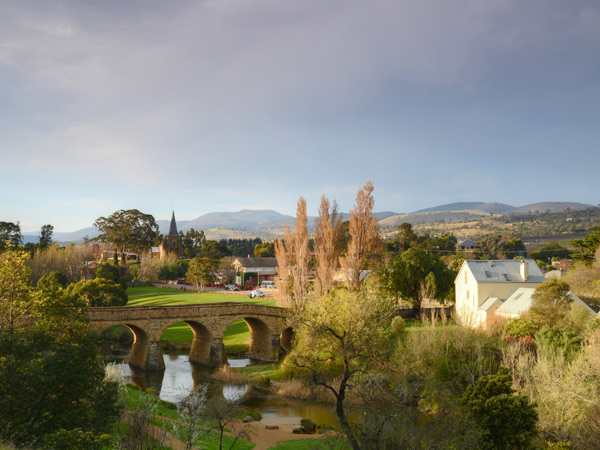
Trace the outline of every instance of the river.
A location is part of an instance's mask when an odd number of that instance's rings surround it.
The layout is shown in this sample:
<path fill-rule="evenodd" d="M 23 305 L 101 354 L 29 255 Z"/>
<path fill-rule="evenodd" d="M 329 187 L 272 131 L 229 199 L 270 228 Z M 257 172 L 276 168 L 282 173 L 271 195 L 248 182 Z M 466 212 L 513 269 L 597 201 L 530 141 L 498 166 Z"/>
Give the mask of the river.
<path fill-rule="evenodd" d="M 130 367 L 127 362 L 129 350 L 117 344 L 109 343 L 102 349 L 106 361 L 114 361 L 128 383 L 133 383 L 144 389 L 152 388 L 161 399 L 169 402 L 176 403 L 186 396 L 196 385 L 204 383 L 209 384 L 209 396 L 221 395 L 229 400 L 239 400 L 240 404 L 249 409 L 257 411 L 264 417 L 297 417 L 308 418 L 316 424 L 322 426 L 337 427 L 338 423 L 335 414 L 330 406 L 322 403 L 292 399 L 276 395 L 271 390 L 248 384 L 241 385 L 227 384 L 213 381 L 210 376 L 214 369 L 201 365 L 189 362 L 187 353 L 183 354 L 172 353 L 164 355 L 165 371 L 147 371 Z M 231 358 L 227 360 L 231 367 L 244 367 L 254 362 L 247 358 Z"/>

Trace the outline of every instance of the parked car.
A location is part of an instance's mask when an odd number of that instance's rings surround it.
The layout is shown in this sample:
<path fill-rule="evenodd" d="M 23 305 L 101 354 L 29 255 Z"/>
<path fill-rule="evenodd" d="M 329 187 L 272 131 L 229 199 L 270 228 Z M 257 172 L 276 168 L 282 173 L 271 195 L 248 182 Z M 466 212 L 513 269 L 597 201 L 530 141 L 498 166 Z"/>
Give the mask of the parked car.
<path fill-rule="evenodd" d="M 228 284 L 225 286 L 225 290 L 232 291 L 238 291 L 240 290 L 238 286 L 234 284 Z"/>
<path fill-rule="evenodd" d="M 252 298 L 263 298 L 265 297 L 265 293 L 259 289 L 252 290 L 249 297 Z"/>

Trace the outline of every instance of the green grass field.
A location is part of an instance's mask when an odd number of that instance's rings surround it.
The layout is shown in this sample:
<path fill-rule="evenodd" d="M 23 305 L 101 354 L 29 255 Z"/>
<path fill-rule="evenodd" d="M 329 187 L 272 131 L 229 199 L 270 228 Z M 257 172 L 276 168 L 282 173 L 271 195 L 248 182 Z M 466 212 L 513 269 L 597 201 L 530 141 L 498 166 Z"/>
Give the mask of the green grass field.
<path fill-rule="evenodd" d="M 246 295 L 237 295 L 208 292 L 202 293 L 170 289 L 149 287 L 137 287 L 126 290 L 129 298 L 127 306 L 170 305 L 179 305 L 205 303 L 212 303 L 235 302 L 256 304 L 268 306 L 275 306 L 275 302 L 272 298 L 251 299 Z M 248 327 L 243 320 L 238 320 L 229 327 L 224 336 L 224 344 L 228 353 L 240 353 L 248 350 L 249 332 Z M 192 341 L 193 333 L 189 326 L 183 322 L 179 322 L 168 328 L 161 338 L 162 342 L 183 343 Z"/>

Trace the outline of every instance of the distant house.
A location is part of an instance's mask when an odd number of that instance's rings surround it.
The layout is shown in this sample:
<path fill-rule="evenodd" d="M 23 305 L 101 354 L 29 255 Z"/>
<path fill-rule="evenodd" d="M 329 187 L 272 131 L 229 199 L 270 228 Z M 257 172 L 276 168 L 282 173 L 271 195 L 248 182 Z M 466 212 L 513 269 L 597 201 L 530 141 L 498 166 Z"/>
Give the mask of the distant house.
<path fill-rule="evenodd" d="M 459 242 L 455 245 L 455 249 L 459 251 L 468 252 L 466 253 L 471 252 L 471 253 L 479 250 L 480 247 L 473 239 L 467 238 L 460 242 Z"/>
<path fill-rule="evenodd" d="M 456 303 L 455 304 L 457 320 L 464 325 L 475 327 L 482 326 L 488 321 L 494 318 L 496 312 L 504 302 L 519 288 L 530 288 L 535 289 L 538 285 L 546 280 L 543 274 L 535 262 L 530 259 L 523 260 L 465 260 L 455 280 Z"/>
<path fill-rule="evenodd" d="M 241 257 L 236 257 L 233 262 L 233 266 L 236 273 L 236 284 L 243 285 L 249 282 L 258 285 L 262 281 L 273 281 L 277 273 L 277 259 L 274 257 L 265 257 L 259 258 L 249 257 L 245 258 Z"/>
<path fill-rule="evenodd" d="M 353 278 L 353 269 L 340 269 L 335 269 L 333 276 L 333 283 L 336 285 L 346 285 L 350 284 Z M 361 270 L 359 274 L 359 281 L 363 281 L 373 272 L 370 270 Z"/>

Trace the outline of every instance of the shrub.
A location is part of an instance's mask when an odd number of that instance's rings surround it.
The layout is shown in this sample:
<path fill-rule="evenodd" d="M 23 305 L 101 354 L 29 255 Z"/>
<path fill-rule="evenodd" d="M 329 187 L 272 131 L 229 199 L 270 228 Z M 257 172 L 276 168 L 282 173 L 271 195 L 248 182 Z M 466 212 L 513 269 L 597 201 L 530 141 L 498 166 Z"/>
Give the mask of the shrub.
<path fill-rule="evenodd" d="M 404 332 L 406 326 L 405 321 L 401 316 L 395 316 L 392 320 L 391 325 L 392 331 L 396 334 L 400 334 Z"/>

